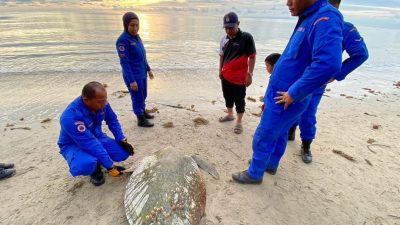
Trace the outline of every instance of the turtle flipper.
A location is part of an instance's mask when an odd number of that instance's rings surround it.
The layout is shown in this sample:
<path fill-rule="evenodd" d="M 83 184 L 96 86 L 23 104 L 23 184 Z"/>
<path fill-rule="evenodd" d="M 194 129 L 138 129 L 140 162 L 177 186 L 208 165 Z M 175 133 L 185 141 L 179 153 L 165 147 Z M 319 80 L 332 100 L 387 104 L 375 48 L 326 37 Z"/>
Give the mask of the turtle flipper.
<path fill-rule="evenodd" d="M 214 166 L 213 166 L 205 160 L 200 157 L 201 156 L 196 155 L 192 155 L 191 158 L 195 161 L 199 168 L 209 173 L 214 179 L 219 180 L 219 174 L 215 168 Z"/>

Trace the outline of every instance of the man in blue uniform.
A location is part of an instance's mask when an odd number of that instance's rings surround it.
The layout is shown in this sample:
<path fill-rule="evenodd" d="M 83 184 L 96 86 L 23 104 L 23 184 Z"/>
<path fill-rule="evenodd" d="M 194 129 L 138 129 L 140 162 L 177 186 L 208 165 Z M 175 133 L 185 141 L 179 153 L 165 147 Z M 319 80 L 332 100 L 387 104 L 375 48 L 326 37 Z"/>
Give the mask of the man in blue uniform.
<path fill-rule="evenodd" d="M 361 65 L 367 60 L 369 55 L 365 42 L 353 24 L 344 21 L 343 38 L 343 49 L 348 53 L 349 57 L 343 62 L 341 71 L 333 76 L 332 81 L 336 80 L 341 81 L 345 79 L 348 74 L 349 74 Z M 312 163 L 312 156 L 310 146 L 315 137 L 316 131 L 316 115 L 318 106 L 325 90 L 325 85 L 312 94 L 311 102 L 306 110 L 302 115 L 299 122 L 300 136 L 302 141 L 301 150 L 301 155 L 304 163 Z M 297 123 L 289 130 L 289 140 L 294 140 Z M 337 8 L 339 8 L 341 0 L 329 0 L 330 3 Z"/>
<path fill-rule="evenodd" d="M 334 74 L 340 71 L 342 60 L 342 40 L 343 18 L 339 11 L 325 0 L 286 0 L 292 16 L 299 16 L 297 24 L 286 48 L 275 66 L 264 98 L 265 108 L 261 120 L 253 137 L 253 155 L 249 169 L 232 175 L 234 181 L 246 184 L 258 184 L 262 182 L 265 170 L 272 172 L 277 170 L 280 160 L 284 153 L 287 144 L 289 128 L 296 122 L 309 104 L 313 92 L 328 82 Z"/>
<path fill-rule="evenodd" d="M 128 143 L 126 138 L 122 131 L 121 127 L 116 115 L 107 101 L 107 93 L 103 85 L 97 82 L 90 82 L 83 87 L 82 95 L 77 98 L 65 109 L 60 118 L 61 131 L 58 142 L 60 152 L 66 160 L 69 166 L 71 175 L 76 176 L 82 175 L 91 177 L 90 181 L 96 186 L 102 185 L 105 181 L 104 175 L 101 170 L 101 166 L 107 169 L 109 175 L 114 177 L 120 175 L 125 168 L 113 164 L 122 161 L 134 154 L 133 147 Z M 109 138 L 102 130 L 102 125 L 103 119 L 116 139 Z"/>

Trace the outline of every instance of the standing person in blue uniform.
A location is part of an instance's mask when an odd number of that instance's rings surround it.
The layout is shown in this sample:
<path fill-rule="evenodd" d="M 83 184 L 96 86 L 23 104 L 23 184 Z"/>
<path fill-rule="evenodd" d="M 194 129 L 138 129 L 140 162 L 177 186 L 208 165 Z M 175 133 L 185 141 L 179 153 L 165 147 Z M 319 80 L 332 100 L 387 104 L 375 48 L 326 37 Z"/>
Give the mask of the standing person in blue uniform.
<path fill-rule="evenodd" d="M 346 76 L 363 64 L 368 59 L 369 55 L 365 42 L 354 25 L 348 22 L 344 22 L 343 37 L 343 49 L 348 53 L 349 57 L 343 62 L 341 71 L 333 76 L 331 83 L 335 80 L 340 81 L 344 80 Z M 312 94 L 311 102 L 306 110 L 302 115 L 299 122 L 300 136 L 302 141 L 301 152 L 302 159 L 304 163 L 312 163 L 312 158 L 311 149 L 310 145 L 315 138 L 317 128 L 316 127 L 316 117 L 317 109 L 326 87 L 326 84 Z M 289 131 L 289 140 L 295 140 L 295 132 L 297 125 L 296 123 Z M 342 0 L 328 0 L 332 5 L 338 9 Z"/>
<path fill-rule="evenodd" d="M 238 17 L 235 13 L 231 12 L 223 16 L 223 24 L 226 34 L 221 41 L 220 46 L 220 63 L 219 74 L 221 81 L 223 94 L 227 110 L 227 115 L 219 118 L 219 122 L 225 122 L 232 121 L 235 119 L 233 115 L 233 107 L 235 104 L 237 115 L 236 124 L 234 129 L 234 133 L 239 134 L 243 132 L 242 120 L 245 110 L 245 104 L 246 88 L 251 85 L 256 56 L 256 50 L 254 41 L 252 35 L 246 32 L 240 31 Z"/>
<path fill-rule="evenodd" d="M 60 118 L 61 131 L 58 142 L 60 152 L 66 160 L 69 166 L 69 170 L 72 176 L 90 176 L 90 181 L 96 186 L 102 185 L 105 181 L 101 166 L 107 169 L 109 175 L 113 177 L 119 176 L 125 168 L 115 165 L 114 162 L 118 162 L 126 160 L 129 156 L 134 154 L 134 149 L 127 141 L 127 139 L 123 133 L 119 122 L 116 115 L 107 101 L 107 93 L 103 85 L 97 82 L 91 82 L 83 86 L 82 95 L 77 98 L 65 109 Z M 104 120 L 115 139 L 108 137 L 102 130 L 102 123 Z"/>
<path fill-rule="evenodd" d="M 155 125 L 148 119 L 153 119 L 154 116 L 146 112 L 145 108 L 146 104 L 145 102 L 147 97 L 147 74 L 151 80 L 155 78 L 147 61 L 145 48 L 141 39 L 138 33 L 139 29 L 139 18 L 134 12 L 127 12 L 123 17 L 123 22 L 124 30 L 116 42 L 116 46 L 120 61 L 124 81 L 130 93 L 134 113 L 137 116 L 138 126 L 143 127 L 152 127 Z"/>
<path fill-rule="evenodd" d="M 253 137 L 253 156 L 248 170 L 232 174 L 233 181 L 246 184 L 258 184 L 262 182 L 265 171 L 276 171 L 287 144 L 289 128 L 296 122 L 309 104 L 313 92 L 328 82 L 334 74 L 340 71 L 342 59 L 342 40 L 343 18 L 340 12 L 325 0 L 287 0 L 287 4 L 292 16 L 298 16 L 298 21 L 289 42 L 273 70 L 264 99 L 265 107 L 262 117 Z"/>

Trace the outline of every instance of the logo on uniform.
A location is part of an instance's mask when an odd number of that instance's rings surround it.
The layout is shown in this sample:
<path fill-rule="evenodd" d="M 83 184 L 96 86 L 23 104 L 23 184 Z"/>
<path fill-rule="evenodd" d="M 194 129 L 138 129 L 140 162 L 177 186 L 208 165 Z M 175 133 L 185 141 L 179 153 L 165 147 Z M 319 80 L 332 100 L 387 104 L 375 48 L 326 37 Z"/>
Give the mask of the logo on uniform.
<path fill-rule="evenodd" d="M 80 125 L 77 126 L 77 130 L 80 132 L 84 132 L 86 129 L 85 125 L 80 124 Z"/>
<path fill-rule="evenodd" d="M 125 47 L 122 45 L 121 45 L 117 48 L 121 51 L 125 51 Z"/>
<path fill-rule="evenodd" d="M 296 30 L 299 32 L 305 32 L 305 28 L 304 27 L 300 27 Z"/>
<path fill-rule="evenodd" d="M 227 22 L 231 21 L 230 20 L 229 16 L 227 16 L 225 20 Z"/>

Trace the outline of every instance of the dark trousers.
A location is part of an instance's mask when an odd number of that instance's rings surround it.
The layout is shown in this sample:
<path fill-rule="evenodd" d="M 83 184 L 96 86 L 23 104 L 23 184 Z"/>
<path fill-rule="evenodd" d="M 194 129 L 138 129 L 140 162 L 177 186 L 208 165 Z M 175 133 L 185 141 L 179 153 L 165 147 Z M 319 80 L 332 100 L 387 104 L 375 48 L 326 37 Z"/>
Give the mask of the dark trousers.
<path fill-rule="evenodd" d="M 225 100 L 226 107 L 229 108 L 233 108 L 234 104 L 236 107 L 236 112 L 239 113 L 244 113 L 245 111 L 245 103 L 246 89 L 246 85 L 240 85 L 234 84 L 222 78 L 221 80 L 222 86 L 223 95 Z"/>

